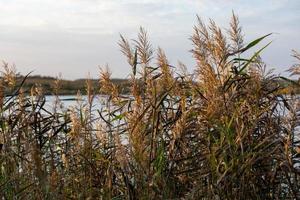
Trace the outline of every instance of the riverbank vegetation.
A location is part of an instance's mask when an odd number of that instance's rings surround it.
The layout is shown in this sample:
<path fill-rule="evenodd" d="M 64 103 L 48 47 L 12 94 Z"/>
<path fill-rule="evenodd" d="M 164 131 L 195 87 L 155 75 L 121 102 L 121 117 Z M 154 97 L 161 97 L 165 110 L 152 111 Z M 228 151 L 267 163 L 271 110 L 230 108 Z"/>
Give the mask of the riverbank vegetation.
<path fill-rule="evenodd" d="M 32 86 L 29 96 L 24 95 L 23 87 L 26 82 L 26 77 L 16 85 L 15 73 L 7 66 L 1 75 L 0 158 L 0 194 L 5 199 L 295 199 L 300 198 L 299 144 L 299 103 L 297 97 L 277 80 L 288 80 L 267 71 L 267 67 L 261 59 L 260 54 L 270 43 L 264 44 L 269 34 L 246 44 L 237 16 L 233 15 L 228 30 L 223 30 L 212 20 L 205 24 L 199 17 L 190 39 L 193 45 L 191 54 L 198 64 L 191 75 L 184 64 L 179 63 L 177 68 L 170 65 L 163 50 L 159 48 L 154 50 L 144 29 L 141 28 L 137 38 L 131 42 L 122 36 L 119 42 L 120 47 L 132 69 L 128 85 L 130 95 L 123 95 L 118 86 L 111 80 L 108 68 L 101 70 L 97 86 L 91 81 L 85 81 L 85 91 L 88 96 L 87 102 L 79 102 L 65 112 L 59 111 L 59 99 L 54 103 L 52 111 L 45 109 L 45 100 L 43 89 L 37 85 Z M 107 100 L 101 110 L 94 106 L 99 103 L 94 96 L 100 92 L 107 95 Z M 60 80 L 54 80 L 53 95 L 59 95 Z M 291 67 L 291 72 L 298 76 L 299 64 Z M 296 63 L 300 63 L 299 53 L 295 52 Z M 243 57 L 245 52 L 251 52 L 252 56 L 248 58 Z M 297 81 L 290 81 L 296 89 L 298 85 Z M 3 91 L 11 91 L 11 96 L 4 95 Z M 253 52 L 253 47 L 259 47 L 259 51 Z M 292 93 L 284 96 L 283 91 Z"/>
<path fill-rule="evenodd" d="M 86 82 L 89 81 L 93 86 L 95 88 L 99 87 L 99 80 L 95 79 L 91 79 L 85 78 L 87 79 L 66 80 L 59 77 L 58 78 L 46 76 L 34 75 L 30 75 L 30 74 L 26 77 L 26 81 L 23 83 L 22 87 L 24 91 L 26 94 L 30 94 L 31 87 L 32 88 L 38 86 L 42 88 L 43 88 L 43 94 L 46 95 L 52 95 L 53 93 L 54 88 L 58 86 L 54 85 L 56 80 L 59 79 L 59 86 L 58 95 L 77 95 L 78 92 L 85 95 L 86 93 Z M 129 87 L 128 80 L 124 79 L 119 79 L 115 78 L 111 80 L 124 94 L 129 92 Z M 25 76 L 18 74 L 16 76 L 16 85 L 20 85 L 21 84 L 25 77 Z M 10 93 L 9 89 L 8 91 L 5 91 L 6 95 Z"/>

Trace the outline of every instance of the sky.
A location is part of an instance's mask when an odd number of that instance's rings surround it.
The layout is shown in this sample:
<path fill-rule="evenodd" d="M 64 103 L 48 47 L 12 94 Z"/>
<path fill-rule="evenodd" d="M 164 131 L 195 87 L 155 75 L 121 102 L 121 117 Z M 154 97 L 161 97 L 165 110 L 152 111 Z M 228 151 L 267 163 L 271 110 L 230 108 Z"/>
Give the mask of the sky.
<path fill-rule="evenodd" d="M 140 26 L 145 27 L 155 50 L 158 46 L 164 49 L 171 64 L 175 65 L 180 61 L 187 65 L 191 72 L 195 67 L 195 63 L 189 50 L 193 47 L 189 38 L 193 32 L 193 26 L 196 22 L 196 14 L 205 20 L 212 19 L 222 28 L 227 28 L 233 10 L 239 17 L 245 37 L 245 42 L 249 42 L 268 33 L 274 33 L 266 42 L 273 41 L 271 45 L 263 52 L 262 57 L 270 69 L 274 68 L 276 73 L 284 73 L 295 61 L 291 56 L 291 49 L 300 50 L 300 0 L 167 0 L 25 0 L 0 0 L 0 60 L 15 65 L 18 72 L 25 74 L 31 71 L 35 74 L 57 76 L 61 73 L 63 78 L 70 79 L 85 78 L 89 76 L 96 79 L 99 74 L 99 67 L 109 66 L 114 78 L 127 78 L 130 70 L 125 58 L 120 51 L 118 44 L 120 34 L 129 39 L 135 39 Z"/>

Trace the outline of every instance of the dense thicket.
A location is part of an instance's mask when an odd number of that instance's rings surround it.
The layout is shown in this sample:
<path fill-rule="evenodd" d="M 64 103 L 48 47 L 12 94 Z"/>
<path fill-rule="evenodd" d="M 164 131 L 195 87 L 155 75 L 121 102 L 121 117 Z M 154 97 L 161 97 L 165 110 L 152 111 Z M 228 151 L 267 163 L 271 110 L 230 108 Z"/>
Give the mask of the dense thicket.
<path fill-rule="evenodd" d="M 43 90 L 39 87 L 32 87 L 30 96 L 25 96 L 22 87 L 15 86 L 15 73 L 6 66 L 1 78 L 1 91 L 16 88 L 11 96 L 1 95 L 0 140 L 0 194 L 5 199 L 172 199 L 300 199 L 299 144 L 299 134 L 297 130 L 299 123 L 298 113 L 299 105 L 295 95 L 283 95 L 284 87 L 278 83 L 279 77 L 267 72 L 265 64 L 261 61 L 259 54 L 267 45 L 260 49 L 249 58 L 244 58 L 244 52 L 251 51 L 252 47 L 261 45 L 267 35 L 245 45 L 237 18 L 233 15 L 229 29 L 224 32 L 212 20 L 206 25 L 199 17 L 191 38 L 193 45 L 191 52 L 197 64 L 194 72 L 190 74 L 181 62 L 177 68 L 170 65 L 162 49 L 153 50 L 148 40 L 146 32 L 142 29 L 132 44 L 122 36 L 119 43 L 122 51 L 126 56 L 132 69 L 129 86 L 131 95 L 121 95 L 121 91 L 110 79 L 110 73 L 106 70 L 101 71 L 99 83 L 101 92 L 108 95 L 104 106 L 100 109 L 94 105 L 100 102 L 94 97 L 98 90 L 91 82 L 86 81 L 87 102 L 80 102 L 65 112 L 61 112 L 58 99 L 51 110 L 46 110 Z M 53 94 L 59 94 L 59 81 L 56 80 Z M 291 70 L 296 75 L 299 66 L 295 65 Z M 300 61 L 299 53 L 294 56 Z"/>

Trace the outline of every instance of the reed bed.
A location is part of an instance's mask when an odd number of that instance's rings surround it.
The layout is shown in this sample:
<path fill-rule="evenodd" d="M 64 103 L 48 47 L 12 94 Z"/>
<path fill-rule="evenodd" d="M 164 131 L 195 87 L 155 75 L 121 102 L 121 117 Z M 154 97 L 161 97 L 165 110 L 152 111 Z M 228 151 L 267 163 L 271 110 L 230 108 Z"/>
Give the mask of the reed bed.
<path fill-rule="evenodd" d="M 266 71 L 266 67 L 259 55 L 268 45 L 262 45 L 269 34 L 245 44 L 238 18 L 233 14 L 228 30 L 223 30 L 212 20 L 205 24 L 198 16 L 191 39 L 193 46 L 191 53 L 197 64 L 193 74 L 188 73 L 185 64 L 179 63 L 177 67 L 170 65 L 163 50 L 159 48 L 154 50 L 144 29 L 140 29 L 137 39 L 129 40 L 121 36 L 119 43 L 121 50 L 126 57 L 132 70 L 130 77 L 130 93 L 126 95 L 122 94 L 122 89 L 111 83 L 109 69 L 100 70 L 99 88 L 95 88 L 90 81 L 86 82 L 87 100 L 63 112 L 58 97 L 52 110 L 46 109 L 43 89 L 37 85 L 27 92 L 22 89 L 25 78 L 22 83 L 16 84 L 16 71 L 5 63 L 0 82 L 0 194 L 2 199 L 174 199 L 300 199 L 300 177 L 299 104 L 297 95 L 285 93 L 286 89 L 280 82 L 283 78 Z M 100 103 L 94 96 L 99 93 L 107 95 L 107 100 L 101 109 L 94 106 Z M 257 46 L 261 48 L 249 58 L 245 58 L 244 54 Z M 53 85 L 53 95 L 59 94 L 60 83 L 58 79 Z M 290 70 L 292 74 L 299 75 L 299 65 L 295 65 Z M 300 63 L 300 55 L 295 51 L 296 62 Z M 296 81 L 290 81 L 295 89 L 300 84 Z"/>

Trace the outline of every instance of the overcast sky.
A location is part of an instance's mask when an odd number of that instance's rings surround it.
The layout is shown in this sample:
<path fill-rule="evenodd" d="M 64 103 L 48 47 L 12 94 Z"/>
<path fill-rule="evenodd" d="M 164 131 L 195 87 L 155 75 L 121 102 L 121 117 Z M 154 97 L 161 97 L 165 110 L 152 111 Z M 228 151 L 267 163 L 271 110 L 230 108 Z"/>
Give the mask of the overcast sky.
<path fill-rule="evenodd" d="M 34 69 L 34 74 L 57 76 L 60 72 L 65 79 L 85 78 L 89 72 L 93 78 L 98 76 L 99 66 L 109 65 L 113 73 L 113 77 L 126 78 L 129 72 L 129 68 L 117 45 L 120 33 L 129 38 L 134 38 L 140 26 L 144 27 L 148 32 L 154 47 L 160 46 L 165 50 L 170 62 L 175 65 L 179 60 L 188 65 L 191 71 L 194 67 L 194 63 L 189 51 L 192 47 L 188 38 L 192 33 L 192 28 L 196 21 L 196 14 L 205 19 L 212 18 L 222 27 L 226 28 L 233 9 L 239 17 L 245 34 L 245 40 L 250 41 L 258 37 L 271 32 L 276 33 L 269 40 L 274 40 L 270 47 L 266 49 L 262 56 L 264 60 L 270 67 L 274 67 L 277 73 L 282 73 L 295 60 L 290 56 L 292 49 L 300 50 L 300 0 L 189 0 L 171 0 L 167 1 L 159 0 L 0 0 L 0 60 L 15 64 L 18 71 L 24 74 Z"/>

